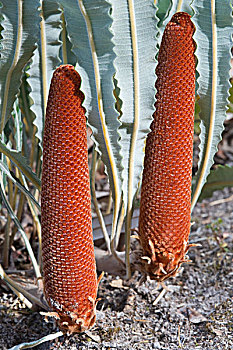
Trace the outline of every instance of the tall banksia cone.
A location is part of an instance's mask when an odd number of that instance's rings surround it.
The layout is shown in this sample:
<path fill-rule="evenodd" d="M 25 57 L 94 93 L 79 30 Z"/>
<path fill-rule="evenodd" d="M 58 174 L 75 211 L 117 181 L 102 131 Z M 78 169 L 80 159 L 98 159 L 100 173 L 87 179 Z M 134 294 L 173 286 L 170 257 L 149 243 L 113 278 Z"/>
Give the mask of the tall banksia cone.
<path fill-rule="evenodd" d="M 95 312 L 97 289 L 97 282 L 92 230 L 91 202 L 89 182 L 87 139 L 85 111 L 82 105 L 84 96 L 80 89 L 80 76 L 71 65 L 63 65 L 56 69 L 52 78 L 48 100 L 44 133 L 43 148 L 42 190 L 41 199 L 43 275 L 45 297 L 55 316 L 61 329 L 71 332 L 78 332 L 90 328 L 95 323 Z"/>
<path fill-rule="evenodd" d="M 151 131 L 148 135 L 146 143 L 144 166 L 141 195 L 139 226 L 139 237 L 143 249 L 145 268 L 151 279 L 162 281 L 170 276 L 175 275 L 181 263 L 187 261 L 185 255 L 189 248 L 188 241 L 190 229 L 191 203 L 191 187 L 194 119 L 195 87 L 195 45 L 192 37 L 195 29 L 188 13 L 180 12 L 175 14 L 165 28 L 158 57 L 156 89 L 156 109 L 151 127 Z"/>

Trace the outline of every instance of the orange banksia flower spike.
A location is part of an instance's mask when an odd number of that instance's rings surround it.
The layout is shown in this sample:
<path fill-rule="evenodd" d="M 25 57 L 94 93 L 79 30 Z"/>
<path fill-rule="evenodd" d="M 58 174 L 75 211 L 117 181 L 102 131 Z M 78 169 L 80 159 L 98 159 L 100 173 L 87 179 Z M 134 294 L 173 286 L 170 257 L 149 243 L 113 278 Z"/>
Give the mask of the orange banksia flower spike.
<path fill-rule="evenodd" d="M 182 12 L 175 14 L 165 28 L 158 57 L 156 89 L 156 109 L 151 127 L 151 131 L 148 135 L 146 143 L 143 178 L 142 182 L 139 227 L 139 237 L 143 249 L 145 268 L 151 279 L 162 281 L 168 277 L 175 274 L 181 263 L 187 260 L 186 253 L 189 247 L 188 240 L 190 229 L 191 205 L 191 187 L 194 119 L 195 87 L 195 45 L 192 37 L 195 29 L 189 14 Z"/>
<path fill-rule="evenodd" d="M 89 179 L 86 121 L 85 111 L 82 105 L 84 96 L 80 89 L 80 76 L 71 65 L 63 65 L 56 69 L 52 78 L 48 100 L 44 133 L 43 148 L 42 191 L 41 197 L 43 276 L 45 297 L 55 316 L 61 329 L 71 332 L 78 332 L 90 328 L 95 323 L 95 315 L 97 288 L 97 282 L 92 231 L 91 201 Z"/>

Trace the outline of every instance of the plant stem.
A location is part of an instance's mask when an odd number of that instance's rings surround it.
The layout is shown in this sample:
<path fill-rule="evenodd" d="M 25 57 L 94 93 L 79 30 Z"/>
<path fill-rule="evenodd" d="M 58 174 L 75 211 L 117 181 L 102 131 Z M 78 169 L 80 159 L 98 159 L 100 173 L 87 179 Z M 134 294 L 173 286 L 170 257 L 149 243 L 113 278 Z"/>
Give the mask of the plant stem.
<path fill-rule="evenodd" d="M 111 253 L 110 242 L 109 236 L 106 228 L 102 213 L 99 208 L 98 203 L 96 196 L 95 187 L 95 177 L 97 158 L 97 150 L 96 152 L 95 147 L 94 145 L 92 156 L 91 176 L 91 187 L 92 199 L 95 209 L 95 211 L 99 220 L 99 221 L 103 234 L 106 244 L 109 254 Z"/>

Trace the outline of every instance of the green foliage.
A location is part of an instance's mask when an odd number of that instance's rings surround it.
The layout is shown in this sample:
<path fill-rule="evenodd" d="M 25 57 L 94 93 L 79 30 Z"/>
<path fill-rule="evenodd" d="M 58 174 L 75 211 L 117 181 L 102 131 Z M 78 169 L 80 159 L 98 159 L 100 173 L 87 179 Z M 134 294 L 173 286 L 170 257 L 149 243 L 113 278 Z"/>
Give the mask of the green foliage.
<path fill-rule="evenodd" d="M 117 0 L 111 0 L 112 8 L 112 16 L 114 20 L 112 26 L 114 49 L 116 56 L 114 63 L 116 71 L 115 76 L 119 90 L 119 97 L 122 102 L 120 121 L 121 125 L 119 129 L 123 170 L 122 174 L 123 178 L 122 188 L 123 194 L 123 201 L 126 212 L 127 219 L 126 224 L 126 231 L 130 232 L 131 226 L 131 217 L 133 212 L 134 198 L 138 188 L 143 167 L 145 138 L 149 130 L 154 111 L 155 95 L 155 71 L 156 61 L 151 59 L 156 56 L 156 33 L 158 33 L 157 22 L 153 1 L 147 1 L 147 6 L 145 9 L 145 3 L 140 0 L 122 3 Z"/>
<path fill-rule="evenodd" d="M 157 8 L 156 16 L 157 16 L 159 20 L 158 27 L 163 31 L 166 25 L 170 20 L 173 14 L 179 11 L 183 11 L 189 13 L 191 16 L 193 13 L 192 9 L 190 5 L 192 1 L 172 0 L 159 0 L 155 1 Z"/>
<path fill-rule="evenodd" d="M 219 165 L 216 170 L 211 170 L 209 175 L 208 176 L 207 181 L 202 189 L 201 195 L 200 195 L 199 199 L 200 201 L 204 199 L 205 198 L 211 197 L 214 191 L 224 189 L 222 188 L 229 187 L 233 187 L 233 167 Z"/>
<path fill-rule="evenodd" d="M 36 47 L 36 42 L 38 35 L 40 18 L 39 15 L 39 8 L 40 4 L 39 0 L 25 1 L 20 0 L 18 1 L 14 0 L 10 1 L 6 0 L 1 0 L 2 5 L 1 12 L 3 18 L 1 22 L 3 29 L 1 33 L 2 38 L 1 43 L 0 78 L 0 103 L 1 107 L 0 124 L 0 132 L 2 132 L 8 119 L 9 119 L 12 111 L 14 102 L 19 91 L 23 69 L 30 59 L 31 58 Z"/>
<path fill-rule="evenodd" d="M 38 34 L 36 43 L 37 47 L 30 63 L 29 68 L 26 72 L 27 82 L 30 86 L 31 90 L 29 95 L 31 99 L 31 105 L 30 107 L 35 116 L 33 123 L 37 129 L 36 135 L 40 142 L 40 146 L 42 146 L 42 140 L 44 120 L 49 89 L 51 79 L 54 71 L 62 62 L 59 57 L 60 49 L 62 45 L 60 38 L 62 29 L 61 14 L 62 13 L 60 8 L 56 1 L 42 1 L 43 5 L 41 11 L 40 31 Z"/>
<path fill-rule="evenodd" d="M 76 67 L 82 78 L 82 90 L 85 95 L 84 106 L 87 110 L 88 124 L 91 126 L 96 145 L 96 148 L 99 152 L 106 167 L 114 199 L 114 221 L 116 222 L 120 204 L 122 176 L 121 174 L 122 170 L 118 130 L 120 125 L 115 107 L 113 76 L 115 72 L 113 62 L 115 58 L 115 54 L 113 50 L 112 35 L 109 29 L 112 24 L 112 19 L 110 16 L 110 4 L 104 0 L 92 0 L 75 2 L 71 0 L 61 0 L 59 1 L 63 8 L 67 24 L 67 30 L 71 42 L 73 46 L 72 49 L 77 58 L 77 63 Z"/>
<path fill-rule="evenodd" d="M 221 138 L 222 132 L 224 127 L 223 124 L 226 117 L 226 110 L 229 87 L 230 51 L 232 44 L 232 24 L 231 7 L 229 1 L 219 1 L 208 2 L 204 0 L 193 1 L 194 16 L 193 20 L 196 27 L 194 38 L 197 44 L 196 55 L 198 60 L 197 69 L 199 75 L 197 80 L 198 88 L 197 93 L 199 96 L 200 117 L 201 121 L 200 126 L 201 131 L 200 136 L 201 143 L 200 146 L 199 165 L 193 188 L 192 208 L 193 208 L 200 194 L 213 162 L 213 157 L 217 150 L 217 146 Z"/>
<path fill-rule="evenodd" d="M 36 175 L 32 170 L 28 164 L 27 160 L 22 154 L 22 152 L 20 152 L 13 150 L 8 149 L 1 141 L 0 144 L 0 151 L 6 156 L 13 162 L 15 166 L 17 166 L 28 179 L 39 189 L 41 188 L 41 184 L 40 181 Z"/>

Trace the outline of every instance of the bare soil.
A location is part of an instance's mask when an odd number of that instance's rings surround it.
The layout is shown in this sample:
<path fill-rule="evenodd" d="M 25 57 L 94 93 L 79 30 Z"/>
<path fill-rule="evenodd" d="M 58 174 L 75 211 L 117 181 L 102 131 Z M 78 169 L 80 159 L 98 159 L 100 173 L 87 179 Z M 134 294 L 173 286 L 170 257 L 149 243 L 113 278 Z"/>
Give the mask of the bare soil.
<path fill-rule="evenodd" d="M 226 350 L 233 349 L 233 213 L 233 199 L 225 200 L 233 195 L 233 189 L 227 189 L 223 191 L 216 191 L 212 198 L 197 204 L 192 217 L 193 224 L 190 237 L 190 243 L 201 243 L 200 247 L 192 248 L 189 253 L 192 263 L 184 265 L 178 276 L 167 281 L 165 290 L 154 282 L 148 281 L 140 285 L 140 274 L 136 272 L 131 281 L 127 283 L 116 277 L 105 274 L 99 286 L 99 299 L 96 326 L 87 334 L 64 336 L 52 341 L 44 343 L 35 348 L 39 350 L 56 349 L 120 349 L 129 350 L 133 349 L 200 350 Z M 0 349 L 5 350 L 23 342 L 30 342 L 58 330 L 51 319 L 47 324 L 38 311 L 30 311 L 2 284 L 0 288 Z M 223 203 L 214 202 L 224 198 Z"/>

